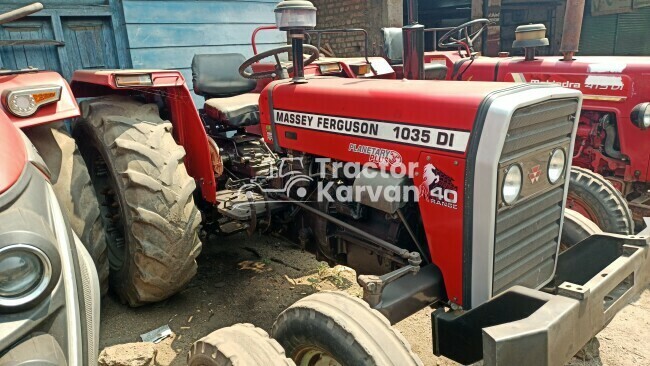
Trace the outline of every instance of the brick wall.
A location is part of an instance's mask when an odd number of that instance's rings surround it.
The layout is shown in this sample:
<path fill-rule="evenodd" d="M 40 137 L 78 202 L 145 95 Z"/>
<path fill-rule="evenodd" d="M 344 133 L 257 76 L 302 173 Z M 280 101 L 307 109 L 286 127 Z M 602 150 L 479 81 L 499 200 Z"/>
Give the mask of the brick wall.
<path fill-rule="evenodd" d="M 369 38 L 368 51 L 371 56 L 381 56 L 383 44 L 380 31 L 382 27 L 402 27 L 402 0 L 311 0 L 318 10 L 317 17 L 317 29 L 348 28 L 362 28 L 368 31 Z M 363 54 L 364 38 L 362 33 L 322 35 L 321 46 L 326 49 L 331 48 L 337 57 L 361 56 Z"/>

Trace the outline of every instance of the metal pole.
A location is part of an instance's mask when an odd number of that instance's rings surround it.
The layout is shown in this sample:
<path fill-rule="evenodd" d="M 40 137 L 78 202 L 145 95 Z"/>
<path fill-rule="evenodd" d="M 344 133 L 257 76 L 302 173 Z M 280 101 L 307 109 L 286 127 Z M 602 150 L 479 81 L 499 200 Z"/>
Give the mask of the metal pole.
<path fill-rule="evenodd" d="M 563 55 L 563 61 L 571 61 L 576 51 L 578 51 L 579 47 L 580 36 L 585 6 L 585 0 L 567 0 L 563 26 L 563 30 L 560 51 Z"/>
<path fill-rule="evenodd" d="M 402 28 L 403 40 L 403 70 L 404 78 L 414 80 L 420 80 L 424 79 L 424 26 L 418 23 L 418 0 L 407 0 L 407 7 L 409 24 Z"/>
<path fill-rule="evenodd" d="M 294 76 L 292 81 L 295 83 L 305 83 L 306 79 L 304 77 L 304 69 L 303 48 L 303 44 L 304 34 L 301 32 L 291 31 L 290 34 L 292 45 L 293 70 Z"/>

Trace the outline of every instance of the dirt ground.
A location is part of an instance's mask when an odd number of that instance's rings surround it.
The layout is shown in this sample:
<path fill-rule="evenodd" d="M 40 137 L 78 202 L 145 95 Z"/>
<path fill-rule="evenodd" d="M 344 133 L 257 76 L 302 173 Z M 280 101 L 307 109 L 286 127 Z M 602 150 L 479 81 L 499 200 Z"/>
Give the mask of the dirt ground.
<path fill-rule="evenodd" d="M 330 268 L 281 239 L 265 236 L 249 237 L 243 234 L 225 238 L 211 238 L 205 242 L 203 252 L 199 258 L 198 274 L 185 291 L 163 302 L 133 309 L 120 304 L 114 297 L 108 297 L 102 302 L 100 349 L 117 344 L 140 341 L 139 335 L 166 324 L 173 330 L 174 336 L 156 345 L 158 352 L 157 360 L 160 365 L 184 365 L 187 352 L 193 342 L 219 328 L 242 322 L 250 323 L 269 331 L 277 315 L 284 309 L 302 297 L 321 290 L 343 290 L 357 296 L 361 294 L 353 271 L 344 267 Z M 624 366 L 650 365 L 650 290 L 646 289 L 639 299 L 624 309 L 598 337 L 600 344 L 600 357 L 590 361 L 572 360 L 571 366 L 590 366 L 607 365 Z M 423 310 L 396 325 L 410 343 L 425 365 L 458 365 L 449 359 L 435 357 L 431 351 L 431 335 L 430 310 Z"/>

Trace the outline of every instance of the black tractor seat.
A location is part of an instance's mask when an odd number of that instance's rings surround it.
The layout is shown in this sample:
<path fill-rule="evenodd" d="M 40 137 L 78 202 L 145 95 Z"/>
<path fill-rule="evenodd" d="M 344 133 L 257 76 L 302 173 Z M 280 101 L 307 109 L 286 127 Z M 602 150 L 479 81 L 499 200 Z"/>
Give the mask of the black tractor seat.
<path fill-rule="evenodd" d="M 255 93 L 247 93 L 225 98 L 213 98 L 206 100 L 204 107 L 205 113 L 213 119 L 229 125 L 233 127 L 242 127 L 254 125 L 260 123 L 258 102 L 260 94 Z"/>
<path fill-rule="evenodd" d="M 239 67 L 246 59 L 243 55 L 234 53 L 228 54 L 198 54 L 194 56 L 192 63 L 193 87 L 195 93 L 206 98 L 204 110 L 208 117 L 222 124 L 237 128 L 259 124 L 259 108 L 258 104 L 259 94 L 255 93 L 250 93 L 257 85 L 256 81 L 243 78 L 238 71 Z"/>

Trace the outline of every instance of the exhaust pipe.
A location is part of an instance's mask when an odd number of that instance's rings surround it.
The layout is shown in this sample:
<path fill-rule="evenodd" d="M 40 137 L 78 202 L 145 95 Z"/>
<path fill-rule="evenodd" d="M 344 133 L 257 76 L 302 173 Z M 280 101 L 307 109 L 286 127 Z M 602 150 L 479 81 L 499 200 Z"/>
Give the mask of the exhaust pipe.
<path fill-rule="evenodd" d="M 563 55 L 563 61 L 569 61 L 573 60 L 574 53 L 578 51 L 585 4 L 585 0 L 567 0 L 563 26 L 563 30 L 560 51 Z"/>
<path fill-rule="evenodd" d="M 403 70 L 404 78 L 411 80 L 420 80 L 424 79 L 424 25 L 418 24 L 418 0 L 407 0 L 408 24 L 402 28 L 403 44 Z"/>
<path fill-rule="evenodd" d="M 0 24 L 4 24 L 24 17 L 37 12 L 43 9 L 43 5 L 39 2 L 37 2 L 23 7 L 6 13 L 0 14 Z"/>

